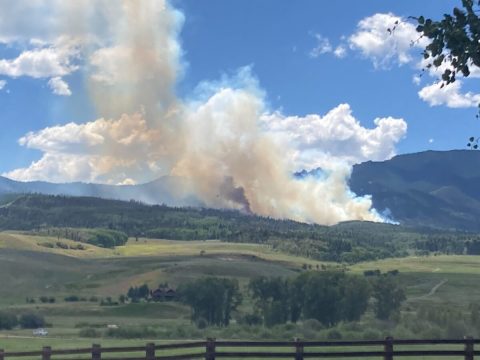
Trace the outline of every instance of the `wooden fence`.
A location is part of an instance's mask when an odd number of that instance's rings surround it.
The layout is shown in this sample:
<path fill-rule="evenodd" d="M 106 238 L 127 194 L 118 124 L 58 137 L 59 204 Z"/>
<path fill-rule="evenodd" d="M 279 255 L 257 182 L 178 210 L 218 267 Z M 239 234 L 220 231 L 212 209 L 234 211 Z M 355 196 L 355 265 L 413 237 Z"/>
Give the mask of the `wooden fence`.
<path fill-rule="evenodd" d="M 95 344 L 88 348 L 60 350 L 45 347 L 40 351 L 9 352 L 0 349 L 0 360 L 15 358 L 36 358 L 44 360 L 160 360 L 176 360 L 199 359 L 212 360 L 223 358 L 237 359 L 250 358 L 289 359 L 300 360 L 314 358 L 375 358 L 389 360 L 400 357 L 430 357 L 435 358 L 448 356 L 460 359 L 473 360 L 476 355 L 480 356 L 480 352 L 474 349 L 474 344 L 480 344 L 480 340 L 469 337 L 462 339 L 438 340 L 401 340 L 388 337 L 383 340 L 369 341 L 301 341 L 297 339 L 289 342 L 279 341 L 218 341 L 214 339 L 203 341 L 168 344 L 159 344 L 149 343 L 145 346 L 131 347 L 105 347 Z M 434 349 L 436 346 L 449 347 L 449 349 Z M 418 348 L 427 346 L 428 350 Z M 360 350 L 353 352 L 351 348 Z"/>

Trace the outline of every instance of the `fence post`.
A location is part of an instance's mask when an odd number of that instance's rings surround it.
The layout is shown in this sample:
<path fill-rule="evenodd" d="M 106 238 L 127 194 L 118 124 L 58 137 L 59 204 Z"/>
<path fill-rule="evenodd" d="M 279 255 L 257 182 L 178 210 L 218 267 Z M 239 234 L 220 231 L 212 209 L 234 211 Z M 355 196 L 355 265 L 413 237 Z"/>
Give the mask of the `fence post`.
<path fill-rule="evenodd" d="M 207 338 L 206 349 L 205 359 L 208 360 L 215 360 L 216 345 L 215 344 L 216 339 L 214 338 Z"/>
<path fill-rule="evenodd" d="M 155 360 L 156 356 L 155 355 L 155 344 L 153 343 L 147 343 L 146 348 L 146 360 Z"/>
<path fill-rule="evenodd" d="M 473 337 L 467 336 L 464 337 L 465 341 L 465 347 L 464 352 L 465 350 L 465 355 L 464 359 L 467 360 L 473 360 L 474 358 L 474 344 Z"/>
<path fill-rule="evenodd" d="M 0 349 L 0 360 L 4 360 L 4 350 L 2 349 Z"/>
<path fill-rule="evenodd" d="M 302 342 L 301 342 L 299 338 L 296 338 L 294 339 L 295 343 L 295 350 L 296 348 L 295 355 L 295 360 L 303 360 L 304 354 L 304 346 Z"/>
<path fill-rule="evenodd" d="M 384 360 L 393 360 L 393 337 L 389 337 L 391 336 L 385 338 L 384 351 Z"/>
<path fill-rule="evenodd" d="M 101 345 L 97 344 L 93 344 L 92 347 L 92 352 L 91 350 L 92 356 L 92 360 L 101 360 Z"/>
<path fill-rule="evenodd" d="M 42 350 L 42 360 L 50 360 L 51 356 L 51 347 L 49 346 L 44 346 Z"/>

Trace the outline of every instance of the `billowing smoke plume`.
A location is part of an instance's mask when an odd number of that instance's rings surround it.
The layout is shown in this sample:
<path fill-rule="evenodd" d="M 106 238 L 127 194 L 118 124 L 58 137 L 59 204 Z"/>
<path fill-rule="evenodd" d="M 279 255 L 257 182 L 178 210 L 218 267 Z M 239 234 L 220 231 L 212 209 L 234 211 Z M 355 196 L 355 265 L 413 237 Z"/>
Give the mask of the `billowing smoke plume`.
<path fill-rule="evenodd" d="M 349 106 L 344 104 L 323 117 L 289 118 L 267 109 L 263 94 L 248 68 L 241 69 L 235 79 L 202 84 L 198 100 L 185 102 L 175 97 L 175 85 L 183 70 L 181 49 L 178 38 L 184 16 L 165 2 L 157 0 L 86 1 L 47 1 L 63 19 L 77 19 L 73 22 L 56 20 L 47 31 L 50 43 L 49 48 L 75 49 L 65 61 L 85 70 L 90 94 L 102 118 L 83 124 L 72 123 L 48 128 L 27 134 L 19 140 L 20 144 L 43 151 L 43 157 L 27 168 L 12 170 L 6 176 L 24 180 L 38 179 L 58 181 L 78 180 L 122 184 L 144 182 L 163 175 L 177 176 L 187 180 L 188 189 L 207 206 L 238 209 L 266 216 L 327 224 L 353 219 L 378 221 L 382 218 L 371 207 L 371 199 L 364 197 L 357 197 L 349 191 L 347 183 L 351 163 L 368 159 L 384 159 L 394 155 L 394 144 L 405 135 L 406 125 L 402 119 L 375 119 L 377 127 L 371 130 L 363 128 L 352 116 Z M 292 173 L 309 164 L 313 167 L 321 165 L 327 175 L 321 179 L 310 177 L 295 179 Z M 352 145 L 351 150 L 336 156 L 332 152 L 338 142 Z M 288 124 L 303 122 L 304 126 L 289 129 Z M 310 126 L 311 130 L 300 131 Z"/>

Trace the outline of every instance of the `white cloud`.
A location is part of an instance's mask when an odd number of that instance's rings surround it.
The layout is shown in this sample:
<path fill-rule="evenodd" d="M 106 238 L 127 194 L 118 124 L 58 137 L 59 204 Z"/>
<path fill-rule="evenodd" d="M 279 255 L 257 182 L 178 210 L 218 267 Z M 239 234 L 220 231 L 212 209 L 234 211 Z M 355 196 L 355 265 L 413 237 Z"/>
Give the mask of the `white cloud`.
<path fill-rule="evenodd" d="M 320 34 L 317 33 L 313 34 L 317 42 L 316 46 L 309 52 L 310 57 L 315 58 L 316 58 L 323 54 L 330 53 L 334 50 L 328 38 L 325 37 Z"/>
<path fill-rule="evenodd" d="M 477 107 L 480 102 L 480 94 L 475 94 L 471 92 L 463 93 L 461 91 L 462 85 L 462 81 L 458 80 L 455 82 L 441 87 L 442 84 L 436 83 L 426 86 L 419 91 L 418 94 L 421 99 L 425 101 L 431 106 L 436 106 L 445 105 L 451 108 L 460 108 Z"/>
<path fill-rule="evenodd" d="M 369 129 L 362 126 L 358 120 L 353 117 L 349 104 L 341 104 L 323 116 L 314 114 L 303 117 L 291 116 L 285 117 L 278 113 L 262 116 L 263 120 L 267 129 L 287 141 L 294 150 L 293 157 L 300 168 L 307 168 L 326 167 L 332 160 L 345 162 L 351 165 L 368 160 L 385 160 L 395 155 L 395 145 L 405 136 L 407 129 L 407 123 L 402 119 L 396 119 L 391 117 L 383 118 L 378 118 L 374 120 L 376 127 Z"/>
<path fill-rule="evenodd" d="M 340 58 L 344 58 L 346 56 L 347 50 L 345 46 L 343 45 L 338 45 L 333 52 L 336 57 Z"/>
<path fill-rule="evenodd" d="M 48 84 L 52 90 L 54 94 L 60 95 L 63 96 L 70 96 L 72 93 L 67 83 L 60 77 L 54 77 L 49 80 Z"/>
<path fill-rule="evenodd" d="M 165 155 L 158 145 L 161 138 L 158 130 L 148 128 L 145 120 L 140 113 L 130 116 L 125 115 L 117 120 L 100 119 L 83 124 L 69 123 L 65 125 L 49 127 L 37 132 L 31 132 L 19 139 L 19 144 L 43 152 L 41 159 L 32 163 L 29 167 L 14 170 L 5 174 L 10 178 L 27 181 L 32 180 L 42 180 L 58 182 L 70 181 L 104 182 L 117 184 L 126 182 L 125 173 L 136 174 L 139 181 L 147 181 L 161 174 L 155 171 L 161 168 L 161 157 Z"/>
<path fill-rule="evenodd" d="M 37 79 L 51 78 L 48 83 L 54 94 L 66 96 L 72 95 L 68 85 L 61 77 L 73 73 L 79 69 L 77 62 L 80 56 L 82 43 L 77 39 L 60 36 L 51 43 L 38 39 L 31 39 L 29 42 L 30 49 L 22 51 L 18 56 L 7 59 L 0 59 L 0 74 L 11 78 L 26 77 L 31 77 Z"/>
<path fill-rule="evenodd" d="M 6 80 L 0 80 L 0 90 L 1 90 L 6 86 L 7 82 Z"/>
<path fill-rule="evenodd" d="M 424 74 L 436 79 L 440 79 L 445 70 L 451 68 L 451 64 L 447 60 L 438 67 L 430 66 L 431 60 L 412 56 L 412 51 L 419 51 L 425 48 L 429 40 L 425 38 L 420 38 L 413 23 L 406 21 L 391 13 L 378 13 L 363 19 L 358 23 L 357 31 L 348 38 L 350 48 L 360 51 L 363 56 L 371 60 L 376 68 L 387 68 L 395 63 L 401 65 L 409 63 L 418 71 L 423 70 Z M 458 80 L 456 82 L 445 86 L 441 89 L 441 84 L 435 83 L 424 86 L 418 93 L 419 97 L 431 106 L 437 106 L 444 105 L 451 108 L 458 108 L 477 107 L 480 101 L 480 95 L 471 92 L 461 93 L 462 82 Z M 480 68 L 471 65 L 469 78 L 480 78 Z M 412 80 L 415 85 L 420 85 L 422 79 L 418 74 L 413 76 Z"/>
<path fill-rule="evenodd" d="M 126 179 L 116 185 L 133 185 L 137 184 L 134 180 L 130 178 L 126 178 Z"/>
<path fill-rule="evenodd" d="M 70 46 L 62 47 L 51 46 L 46 48 L 39 48 L 22 52 L 18 57 L 11 59 L 0 59 L 0 74 L 14 78 L 22 76 L 27 76 L 35 78 L 44 78 L 62 76 L 67 75 L 79 68 L 72 63 L 72 59 L 76 54 L 75 48 Z"/>
<path fill-rule="evenodd" d="M 358 24 L 357 31 L 348 38 L 349 43 L 351 48 L 360 51 L 362 55 L 371 60 L 376 68 L 389 67 L 392 63 L 405 64 L 410 62 L 414 59 L 411 54 L 413 48 L 424 48 L 427 40 L 423 39 L 416 41 L 419 37 L 414 25 L 408 22 L 404 21 L 399 17 L 391 13 L 378 13 L 363 19 Z M 416 42 L 412 47 L 412 41 Z"/>

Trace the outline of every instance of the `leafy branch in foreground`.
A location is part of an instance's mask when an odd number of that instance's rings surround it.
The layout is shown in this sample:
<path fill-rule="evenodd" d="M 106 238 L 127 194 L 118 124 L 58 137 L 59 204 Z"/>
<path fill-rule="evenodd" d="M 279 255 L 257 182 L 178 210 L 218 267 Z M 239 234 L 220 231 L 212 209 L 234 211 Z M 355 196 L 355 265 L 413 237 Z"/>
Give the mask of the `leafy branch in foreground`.
<path fill-rule="evenodd" d="M 429 41 L 422 53 L 425 60 L 428 61 L 426 69 L 434 68 L 443 72 L 440 77 L 441 84 L 441 88 L 455 82 L 458 75 L 469 78 L 474 68 L 480 68 L 480 17 L 477 15 L 480 10 L 480 0 L 461 0 L 462 7 L 455 7 L 451 14 L 444 14 L 442 19 L 437 21 L 423 16 L 409 18 L 417 22 L 416 31 L 421 34 L 420 38 L 427 38 Z M 472 149 L 478 149 L 479 138 L 474 137 L 470 137 L 467 146 Z M 480 104 L 478 104 L 479 107 L 476 116 L 477 120 L 480 115 Z"/>

